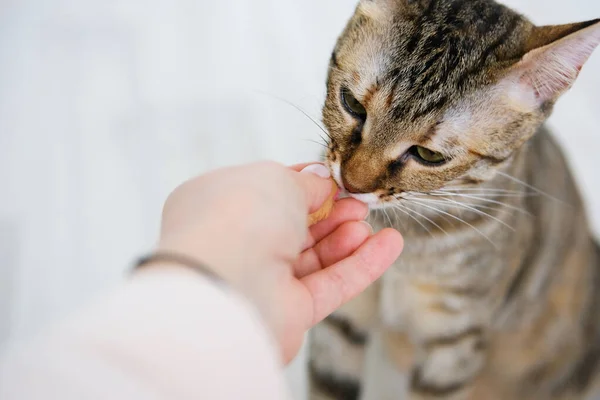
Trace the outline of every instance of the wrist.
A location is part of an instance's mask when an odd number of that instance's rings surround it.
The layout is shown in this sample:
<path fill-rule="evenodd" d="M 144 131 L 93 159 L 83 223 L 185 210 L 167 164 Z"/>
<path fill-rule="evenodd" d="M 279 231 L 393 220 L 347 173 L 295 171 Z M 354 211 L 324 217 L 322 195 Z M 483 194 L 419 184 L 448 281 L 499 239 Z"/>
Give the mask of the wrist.
<path fill-rule="evenodd" d="M 188 234 L 168 235 L 162 237 L 152 254 L 171 254 L 177 255 L 176 259 L 170 258 L 168 264 L 178 264 L 190 269 L 197 269 L 196 273 L 208 274 L 216 275 L 223 281 L 230 285 L 235 285 L 237 279 L 235 271 L 236 266 L 235 261 L 228 258 L 227 243 L 217 231 L 212 238 L 202 232 L 212 231 L 203 229 L 201 232 L 192 232 Z"/>
<path fill-rule="evenodd" d="M 195 275 L 211 281 L 215 284 L 231 289 L 244 297 L 266 316 L 271 316 L 272 300 L 272 288 L 279 276 L 274 270 L 283 271 L 287 268 L 283 266 L 277 268 L 267 261 L 261 263 L 253 262 L 248 259 L 244 260 L 232 260 L 227 257 L 227 252 L 223 252 L 217 256 L 213 256 L 215 252 L 207 252 L 200 256 L 198 251 L 194 253 L 168 246 L 159 246 L 153 253 L 140 259 L 135 268 L 134 273 L 138 274 L 144 271 L 169 271 L 178 272 L 185 271 L 189 275 Z M 252 267 L 259 264 L 261 268 Z"/>
<path fill-rule="evenodd" d="M 134 272 L 138 272 L 142 270 L 150 270 L 154 269 L 167 270 L 175 268 L 180 269 L 186 269 L 211 280 L 216 283 L 225 284 L 222 278 L 212 269 L 200 261 L 182 253 L 173 252 L 159 251 L 140 258 L 134 267 Z"/>
<path fill-rule="evenodd" d="M 237 291 L 215 285 L 213 281 L 189 268 L 178 263 L 164 262 L 154 262 L 141 269 L 134 271 L 133 278 L 129 283 L 128 287 L 137 290 L 143 289 L 151 299 L 153 306 L 148 308 L 146 301 L 142 307 L 143 310 L 163 310 L 157 317 L 174 315 L 193 321 L 202 321 L 216 315 L 219 323 L 234 326 L 242 319 L 254 321 L 254 326 L 276 351 L 279 347 L 272 329 L 258 308 L 244 296 Z M 242 337 L 246 340 L 247 331 L 231 330 L 222 334 L 228 337 Z M 177 308 L 172 306 L 178 304 Z"/>
<path fill-rule="evenodd" d="M 158 251 L 141 259 L 136 265 L 133 272 L 134 278 L 146 279 L 158 276 L 202 282 L 218 289 L 224 289 L 224 293 L 236 297 L 238 301 L 245 303 L 245 307 L 253 309 L 255 314 L 260 317 L 264 326 L 274 338 L 280 337 L 283 329 L 280 322 L 285 319 L 278 313 L 281 311 L 273 297 L 273 293 L 270 289 L 276 282 L 265 283 L 266 277 L 255 276 L 249 280 L 239 280 L 233 283 L 225 281 L 202 263 L 186 255 L 170 252 Z"/>

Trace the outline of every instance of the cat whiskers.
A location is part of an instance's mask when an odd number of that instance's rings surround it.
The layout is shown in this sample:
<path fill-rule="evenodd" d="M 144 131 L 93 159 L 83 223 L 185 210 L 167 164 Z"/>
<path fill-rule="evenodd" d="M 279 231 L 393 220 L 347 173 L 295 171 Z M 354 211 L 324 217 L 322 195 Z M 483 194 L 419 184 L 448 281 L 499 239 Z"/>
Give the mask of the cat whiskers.
<path fill-rule="evenodd" d="M 326 135 L 327 139 L 319 133 L 317 133 L 323 142 L 322 144 L 325 148 L 329 148 L 329 144 L 331 143 L 332 139 L 331 135 L 327 131 L 318 121 L 307 112 L 300 107 L 288 101 L 281 99 L 299 111 L 307 118 L 316 126 L 318 127 L 320 131 Z"/>
<path fill-rule="evenodd" d="M 392 220 L 391 219 L 387 213 L 387 211 L 385 209 L 381 209 L 382 213 L 387 218 L 389 225 L 389 226 L 393 226 Z"/>
<path fill-rule="evenodd" d="M 413 212 L 425 218 L 443 230 L 439 225 L 434 223 L 433 221 L 419 213 L 418 213 L 411 209 L 406 206 L 405 206 L 398 204 L 394 204 L 393 207 L 394 209 L 402 212 L 407 215 L 415 221 L 433 237 L 435 238 L 435 236 L 428 227 L 417 218 L 413 215 L 410 213 Z"/>
<path fill-rule="evenodd" d="M 534 195 L 538 195 L 535 193 L 525 192 L 521 190 L 508 190 L 504 189 L 484 188 L 471 188 L 448 187 L 441 189 L 435 192 L 460 193 L 464 193 L 494 196 L 501 197 L 526 197 Z"/>
<path fill-rule="evenodd" d="M 325 143 L 317 141 L 318 140 L 308 139 L 304 139 L 304 140 L 318 145 L 323 147 L 327 149 L 329 147 L 325 141 Z"/>
<path fill-rule="evenodd" d="M 311 121 L 314 125 L 318 127 L 321 132 L 324 133 L 327 138 L 323 137 L 320 133 L 318 135 L 323 141 L 324 146 L 327 148 L 333 139 L 329 132 L 320 124 L 316 118 L 312 117 L 309 113 L 299 106 L 288 100 L 284 98 L 278 96 L 274 94 L 261 91 L 259 92 L 269 96 L 286 104 L 294 108 Z"/>
<path fill-rule="evenodd" d="M 488 236 L 479 229 L 470 223 L 459 217 L 450 213 L 430 205 L 420 199 L 414 198 L 405 198 L 405 200 L 410 201 L 414 203 L 438 213 L 445 215 L 462 223 L 471 228 L 485 239 L 497 249 L 498 249 L 497 244 L 492 241 Z"/>
<path fill-rule="evenodd" d="M 461 202 L 446 198 L 444 198 L 440 201 L 433 200 L 422 198 L 421 201 L 426 201 L 435 202 L 439 204 L 444 203 L 462 208 L 473 212 L 477 214 L 482 216 L 487 217 L 497 222 L 511 230 L 511 231 L 516 232 L 516 229 L 510 225 L 498 218 L 490 214 L 478 209 L 475 205 L 469 205 Z"/>
<path fill-rule="evenodd" d="M 418 194 L 419 200 L 447 205 L 449 199 L 443 198 L 433 198 L 430 196 L 424 195 L 426 196 L 421 197 L 420 198 L 421 194 Z M 499 207 L 501 206 L 493 206 L 478 204 L 471 204 L 469 205 L 478 209 L 485 209 L 493 211 L 505 212 L 509 212 L 508 211 L 503 209 Z"/>
<path fill-rule="evenodd" d="M 403 206 L 406 210 L 415 214 L 419 216 L 424 219 L 444 233 L 444 234 L 448 235 L 450 234 L 437 223 L 428 217 L 421 213 L 420 213 L 413 209 L 408 206 L 408 204 L 403 204 L 400 206 Z M 397 203 L 396 206 L 398 205 Z"/>
<path fill-rule="evenodd" d="M 401 228 L 404 229 L 404 226 L 401 219 L 398 216 L 398 212 L 400 211 L 396 208 L 387 208 L 395 213 L 394 214 L 394 215 Z"/>
<path fill-rule="evenodd" d="M 527 183 L 516 178 L 511 175 L 504 173 L 500 171 L 497 171 L 497 174 L 511 181 L 519 184 L 525 187 L 534 191 L 539 194 L 544 196 L 549 199 L 556 201 L 564 205 L 572 206 L 566 202 L 551 195 L 541 190 L 534 186 Z"/>
<path fill-rule="evenodd" d="M 532 214 L 527 211 L 523 209 L 507 203 L 485 197 L 481 197 L 486 195 L 484 194 L 478 194 L 476 195 L 459 193 L 455 192 L 449 192 L 442 190 L 437 191 L 433 191 L 429 193 L 430 196 L 445 197 L 461 197 L 486 203 L 498 205 L 508 209 L 516 211 L 525 215 L 532 216 Z M 500 196 L 489 196 L 496 198 Z"/>

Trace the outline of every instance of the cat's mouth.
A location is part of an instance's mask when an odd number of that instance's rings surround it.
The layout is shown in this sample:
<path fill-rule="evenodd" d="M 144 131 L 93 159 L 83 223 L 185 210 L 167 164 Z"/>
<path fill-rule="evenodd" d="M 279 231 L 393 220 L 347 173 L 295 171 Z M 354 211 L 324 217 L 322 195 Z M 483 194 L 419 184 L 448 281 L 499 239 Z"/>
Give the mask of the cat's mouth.
<path fill-rule="evenodd" d="M 376 193 L 352 193 L 347 190 L 343 182 L 341 171 L 341 165 L 338 163 L 328 163 L 328 166 L 331 172 L 333 178 L 340 189 L 339 198 L 351 197 L 364 203 L 372 210 L 382 209 L 391 206 L 393 199 L 388 196 L 382 196 Z M 403 195 L 397 195 L 393 198 L 397 200 Z"/>

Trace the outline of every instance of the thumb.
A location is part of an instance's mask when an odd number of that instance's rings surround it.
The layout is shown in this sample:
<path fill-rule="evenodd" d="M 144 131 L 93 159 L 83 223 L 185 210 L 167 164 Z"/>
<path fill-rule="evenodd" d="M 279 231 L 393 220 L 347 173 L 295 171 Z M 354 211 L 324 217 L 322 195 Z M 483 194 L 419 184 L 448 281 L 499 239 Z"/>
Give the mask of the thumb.
<path fill-rule="evenodd" d="M 329 169 L 322 164 L 313 164 L 306 167 L 299 172 L 294 174 L 296 179 L 305 195 L 307 205 L 309 209 L 308 212 L 312 213 L 318 210 L 329 197 L 332 193 L 332 184 L 331 175 Z"/>

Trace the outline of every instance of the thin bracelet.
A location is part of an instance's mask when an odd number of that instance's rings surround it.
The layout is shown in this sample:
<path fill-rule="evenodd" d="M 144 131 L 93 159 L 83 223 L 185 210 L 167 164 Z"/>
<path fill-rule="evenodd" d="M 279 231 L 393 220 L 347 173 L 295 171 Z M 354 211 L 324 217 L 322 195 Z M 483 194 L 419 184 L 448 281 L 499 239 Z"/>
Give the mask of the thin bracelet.
<path fill-rule="evenodd" d="M 207 277 L 219 284 L 225 284 L 225 281 L 203 263 L 186 255 L 170 252 L 157 252 L 140 258 L 136 263 L 133 268 L 134 271 L 139 270 L 148 265 L 153 263 L 160 262 L 174 263 L 191 269 L 206 277 Z"/>

